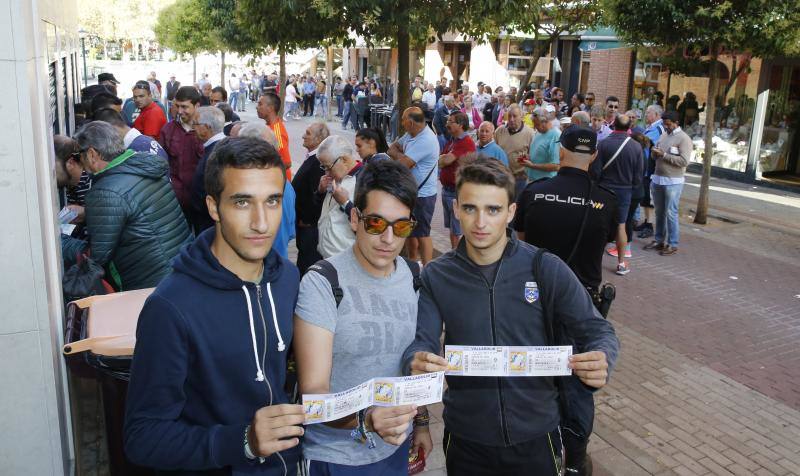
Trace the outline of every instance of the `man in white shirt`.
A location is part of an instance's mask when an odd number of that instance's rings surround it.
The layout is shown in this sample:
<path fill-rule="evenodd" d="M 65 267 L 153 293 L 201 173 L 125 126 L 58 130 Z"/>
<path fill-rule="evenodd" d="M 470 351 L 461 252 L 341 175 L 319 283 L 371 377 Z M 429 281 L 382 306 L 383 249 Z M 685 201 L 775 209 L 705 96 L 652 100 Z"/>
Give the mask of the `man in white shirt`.
<path fill-rule="evenodd" d="M 328 136 L 319 146 L 317 150 L 317 157 L 325 174 L 319 182 L 318 193 L 325 193 L 318 225 L 319 239 L 317 249 L 322 257 L 326 259 L 351 247 L 355 241 L 355 234 L 350 225 L 350 213 L 353 207 L 352 200 L 354 196 L 357 177 L 364 165 L 356 160 L 358 156 L 352 144 L 341 136 Z"/>
<path fill-rule="evenodd" d="M 429 111 L 433 112 L 435 108 L 436 104 L 436 98 L 435 89 L 433 84 L 428 84 L 427 89 L 422 96 L 422 102 L 426 104 Z"/>

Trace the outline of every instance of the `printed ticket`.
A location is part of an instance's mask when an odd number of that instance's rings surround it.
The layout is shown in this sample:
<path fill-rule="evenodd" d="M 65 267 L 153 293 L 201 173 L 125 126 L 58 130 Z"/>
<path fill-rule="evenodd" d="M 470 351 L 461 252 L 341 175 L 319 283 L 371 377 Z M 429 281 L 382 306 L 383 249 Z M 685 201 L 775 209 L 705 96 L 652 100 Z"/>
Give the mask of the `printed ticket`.
<path fill-rule="evenodd" d="M 321 423 L 339 419 L 371 406 L 425 405 L 440 402 L 442 399 L 444 372 L 431 373 L 405 377 L 397 377 L 375 378 L 345 391 L 333 394 L 307 394 L 302 397 L 304 410 L 307 424 Z"/>
<path fill-rule="evenodd" d="M 572 371 L 568 366 L 569 358 L 572 354 L 572 346 L 468 346 L 446 345 L 445 350 L 445 358 L 448 363 L 448 369 L 444 374 L 458 376 L 489 376 L 512 377 L 550 376 L 571 375 Z"/>

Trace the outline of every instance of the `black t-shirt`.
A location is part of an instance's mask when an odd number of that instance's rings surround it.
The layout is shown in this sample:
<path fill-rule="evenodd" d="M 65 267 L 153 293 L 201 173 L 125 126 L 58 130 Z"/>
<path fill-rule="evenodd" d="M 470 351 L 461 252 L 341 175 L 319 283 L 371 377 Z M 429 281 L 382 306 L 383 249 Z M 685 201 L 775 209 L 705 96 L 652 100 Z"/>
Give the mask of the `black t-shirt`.
<path fill-rule="evenodd" d="M 343 90 L 343 95 L 342 93 L 345 102 L 352 102 L 352 96 L 354 92 L 354 88 L 350 83 L 346 84 Z"/>
<path fill-rule="evenodd" d="M 567 263 L 581 282 L 586 286 L 597 287 L 602 283 L 602 258 L 606 244 L 614 239 L 616 230 L 615 217 L 617 206 L 617 200 L 613 192 L 595 184 L 592 188 L 591 198 L 587 203 L 586 198 L 589 191 L 590 178 L 587 172 L 571 167 L 562 167 L 556 177 L 531 183 L 524 190 L 518 199 L 514 230 L 525 232 L 525 241 L 539 247 L 544 248 L 566 261 L 575 244 L 585 212 L 585 205 L 590 207 L 582 237 L 571 263 Z"/>

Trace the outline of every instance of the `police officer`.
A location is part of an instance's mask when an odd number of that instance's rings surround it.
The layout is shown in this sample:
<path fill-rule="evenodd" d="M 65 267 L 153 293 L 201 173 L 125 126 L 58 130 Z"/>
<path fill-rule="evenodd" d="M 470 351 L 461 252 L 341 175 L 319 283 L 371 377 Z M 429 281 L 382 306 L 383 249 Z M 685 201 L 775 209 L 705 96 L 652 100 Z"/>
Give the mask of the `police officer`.
<path fill-rule="evenodd" d="M 556 177 L 536 181 L 527 185 L 518 201 L 514 226 L 519 238 L 554 253 L 567 263 L 583 285 L 595 292 L 599 291 L 602 280 L 602 259 L 606 244 L 614 239 L 617 227 L 614 220 L 617 201 L 612 191 L 592 183 L 588 170 L 589 166 L 596 156 L 596 133 L 588 126 L 573 126 L 564 131 L 561 136 L 560 161 L 561 167 Z"/>
<path fill-rule="evenodd" d="M 593 183 L 588 172 L 589 166 L 596 156 L 597 135 L 591 127 L 573 126 L 564 131 L 560 138 L 560 168 L 557 177 L 532 182 L 525 188 L 518 201 L 514 227 L 521 239 L 538 247 L 545 248 L 565 261 L 592 296 L 596 307 L 606 316 L 610 303 L 603 302 L 600 288 L 602 280 L 602 260 L 606 243 L 614 240 L 617 227 L 615 216 L 617 201 L 613 192 Z M 593 424 L 594 412 L 593 394 L 574 377 L 565 380 L 563 387 L 568 403 L 569 412 L 562 420 L 562 435 L 566 454 L 565 463 L 566 475 L 591 475 L 591 460 L 587 459 L 586 448 Z M 562 336 L 565 344 L 571 343 L 571 336 Z"/>

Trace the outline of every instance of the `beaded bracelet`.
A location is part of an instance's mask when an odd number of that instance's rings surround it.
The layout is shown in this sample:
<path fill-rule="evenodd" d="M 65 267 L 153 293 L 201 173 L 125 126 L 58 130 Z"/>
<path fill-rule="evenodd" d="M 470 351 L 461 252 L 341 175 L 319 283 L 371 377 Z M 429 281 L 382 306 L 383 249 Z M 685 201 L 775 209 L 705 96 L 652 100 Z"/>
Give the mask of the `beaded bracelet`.
<path fill-rule="evenodd" d="M 374 449 L 376 445 L 374 438 L 373 433 L 366 429 L 366 410 L 361 410 L 356 414 L 357 418 L 357 427 L 352 430 L 350 436 L 356 441 L 362 444 L 366 442 L 369 449 Z"/>

